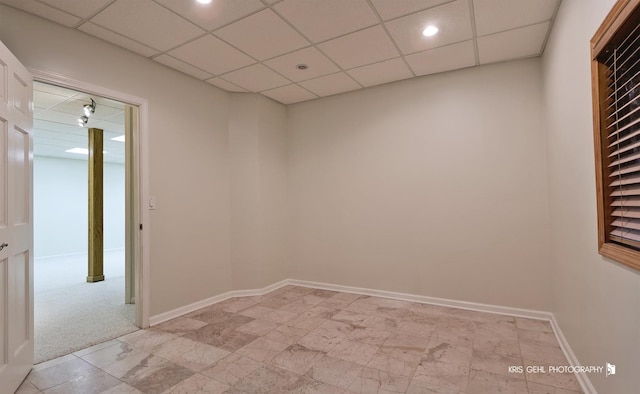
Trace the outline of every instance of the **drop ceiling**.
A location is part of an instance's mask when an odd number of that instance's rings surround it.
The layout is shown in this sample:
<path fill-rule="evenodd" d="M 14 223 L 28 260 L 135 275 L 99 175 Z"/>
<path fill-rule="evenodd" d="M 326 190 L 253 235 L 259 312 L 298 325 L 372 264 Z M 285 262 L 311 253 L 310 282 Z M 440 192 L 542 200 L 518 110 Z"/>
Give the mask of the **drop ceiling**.
<path fill-rule="evenodd" d="M 124 135 L 124 111 L 125 105 L 116 101 L 98 97 L 51 85 L 35 82 L 34 87 L 34 156 L 56 157 L 66 159 L 87 160 L 88 155 L 66 152 L 66 150 L 76 148 L 88 148 L 88 126 L 103 129 L 103 145 L 104 149 L 103 160 L 108 163 L 124 163 L 124 142 L 111 140 Z M 79 127 L 78 118 L 84 114 L 83 105 L 91 103 L 91 97 L 97 102 L 95 113 L 91 115 L 86 127 Z"/>
<path fill-rule="evenodd" d="M 560 0 L 214 0 L 206 6 L 193 0 L 0 0 L 4 4 L 20 9 L 108 41 L 230 92 L 257 92 L 285 104 L 289 104 L 413 77 L 497 62 L 538 56 L 542 54 Z M 421 32 L 428 25 L 436 25 L 440 31 L 434 37 L 423 37 Z M 306 70 L 297 69 L 298 64 L 308 65 Z"/>

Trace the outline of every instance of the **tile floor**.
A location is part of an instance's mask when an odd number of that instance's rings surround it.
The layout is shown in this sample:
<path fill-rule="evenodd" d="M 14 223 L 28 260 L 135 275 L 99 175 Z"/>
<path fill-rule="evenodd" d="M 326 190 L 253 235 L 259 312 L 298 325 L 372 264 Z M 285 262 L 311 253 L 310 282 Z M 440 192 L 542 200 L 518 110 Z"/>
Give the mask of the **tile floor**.
<path fill-rule="evenodd" d="M 526 365 L 568 365 L 548 322 L 512 317 L 375 297 L 293 286 L 285 286 L 264 296 L 233 298 L 188 314 L 149 329 L 139 331 L 36 366 L 17 393 L 299 393 L 547 393 L 565 394 L 582 392 L 574 374 L 526 373 Z M 509 373 L 508 366 L 522 366 L 525 373 Z"/>

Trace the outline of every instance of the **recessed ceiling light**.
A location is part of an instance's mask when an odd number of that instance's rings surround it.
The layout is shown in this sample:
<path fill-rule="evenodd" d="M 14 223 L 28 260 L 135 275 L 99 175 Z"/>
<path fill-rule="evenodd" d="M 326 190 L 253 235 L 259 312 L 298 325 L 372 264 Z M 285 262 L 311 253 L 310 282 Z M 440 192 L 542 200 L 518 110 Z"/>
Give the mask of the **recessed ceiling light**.
<path fill-rule="evenodd" d="M 196 0 L 198 3 L 203 4 L 209 4 L 213 1 L 211 0 Z"/>
<path fill-rule="evenodd" d="M 73 148 L 65 151 L 65 152 L 79 154 L 88 155 L 88 149 L 86 148 Z"/>
<path fill-rule="evenodd" d="M 300 64 L 296 65 L 296 67 L 298 70 L 306 70 L 310 67 L 306 64 Z"/>
<path fill-rule="evenodd" d="M 65 152 L 78 154 L 87 155 L 88 155 L 89 151 L 87 148 L 73 148 L 65 150 Z M 108 152 L 103 150 L 103 154 L 108 154 Z"/>
<path fill-rule="evenodd" d="M 433 36 L 438 33 L 439 29 L 436 26 L 430 25 L 424 29 L 422 33 L 424 37 L 429 37 Z"/>
<path fill-rule="evenodd" d="M 114 141 L 125 142 L 125 135 L 123 135 L 116 137 L 110 139 Z"/>

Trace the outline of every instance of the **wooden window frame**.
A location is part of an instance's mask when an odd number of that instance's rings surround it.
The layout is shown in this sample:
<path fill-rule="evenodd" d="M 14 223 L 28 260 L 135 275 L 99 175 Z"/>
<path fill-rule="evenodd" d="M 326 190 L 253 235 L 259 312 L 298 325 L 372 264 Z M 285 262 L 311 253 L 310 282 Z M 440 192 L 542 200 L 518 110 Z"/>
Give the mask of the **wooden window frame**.
<path fill-rule="evenodd" d="M 591 65 L 593 109 L 594 143 L 596 174 L 596 181 L 598 228 L 598 248 L 599 254 L 640 271 L 640 250 L 632 247 L 613 242 L 609 238 L 610 228 L 611 198 L 608 192 L 609 188 L 606 184 L 608 167 L 606 153 L 605 155 L 607 137 L 606 126 L 602 120 L 606 118 L 604 100 L 601 93 L 601 87 L 606 80 L 605 72 L 607 67 L 598 61 L 599 56 L 611 42 L 619 42 L 621 35 L 629 35 L 627 28 L 634 23 L 640 23 L 636 10 L 640 7 L 640 0 L 618 0 L 591 40 Z"/>

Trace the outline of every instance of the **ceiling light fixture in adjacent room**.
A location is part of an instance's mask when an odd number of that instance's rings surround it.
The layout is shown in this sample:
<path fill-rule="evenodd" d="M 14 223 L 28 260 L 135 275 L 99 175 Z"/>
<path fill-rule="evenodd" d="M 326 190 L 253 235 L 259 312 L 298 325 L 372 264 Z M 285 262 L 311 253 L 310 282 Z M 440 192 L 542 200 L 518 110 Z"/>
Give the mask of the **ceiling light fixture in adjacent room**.
<path fill-rule="evenodd" d="M 114 141 L 125 142 L 125 136 L 123 133 L 123 135 L 116 137 L 110 139 Z"/>
<path fill-rule="evenodd" d="M 88 121 L 89 120 L 87 116 L 84 115 L 78 118 L 78 125 L 81 127 L 85 127 L 87 125 Z"/>
<path fill-rule="evenodd" d="M 89 117 L 96 112 L 95 111 L 97 105 L 95 101 L 91 98 L 91 104 L 85 104 L 83 107 L 84 112 L 85 116 Z"/>
<path fill-rule="evenodd" d="M 436 26 L 430 25 L 424 29 L 422 33 L 424 37 L 429 37 L 433 36 L 437 34 L 439 30 Z"/>
<path fill-rule="evenodd" d="M 211 0 L 196 0 L 197 3 L 202 4 L 209 4 L 213 1 Z"/>

